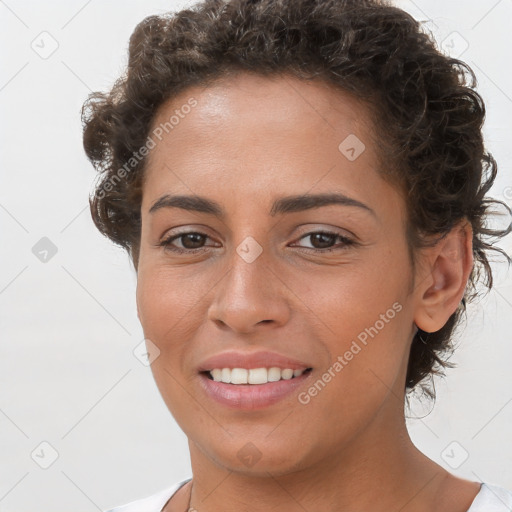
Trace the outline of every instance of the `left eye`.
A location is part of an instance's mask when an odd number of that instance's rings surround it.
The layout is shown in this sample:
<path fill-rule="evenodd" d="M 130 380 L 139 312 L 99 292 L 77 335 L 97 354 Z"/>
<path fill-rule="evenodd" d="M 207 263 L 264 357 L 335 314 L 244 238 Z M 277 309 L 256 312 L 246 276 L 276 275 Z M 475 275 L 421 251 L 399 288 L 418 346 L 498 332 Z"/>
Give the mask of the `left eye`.
<path fill-rule="evenodd" d="M 341 250 L 356 243 L 354 241 L 338 233 L 326 231 L 315 231 L 303 235 L 299 240 L 305 239 L 309 238 L 313 246 L 311 249 L 317 252 L 329 252 L 335 250 Z M 332 247 L 332 245 L 337 239 L 341 241 L 341 247 Z M 321 247 L 314 247 L 316 243 Z M 310 249 L 308 246 L 306 249 Z"/>
<path fill-rule="evenodd" d="M 208 246 L 202 245 L 209 236 L 199 232 L 187 232 L 171 236 L 161 241 L 158 245 L 163 246 L 167 250 L 179 253 L 193 253 L 206 251 Z M 315 231 L 303 235 L 299 240 L 305 239 L 309 238 L 313 247 L 301 247 L 315 252 L 329 252 L 335 250 L 342 250 L 355 243 L 353 240 L 338 233 L 326 231 Z M 337 240 L 341 241 L 341 247 L 331 247 Z M 181 240 L 182 247 L 178 247 L 173 244 L 177 240 Z"/>

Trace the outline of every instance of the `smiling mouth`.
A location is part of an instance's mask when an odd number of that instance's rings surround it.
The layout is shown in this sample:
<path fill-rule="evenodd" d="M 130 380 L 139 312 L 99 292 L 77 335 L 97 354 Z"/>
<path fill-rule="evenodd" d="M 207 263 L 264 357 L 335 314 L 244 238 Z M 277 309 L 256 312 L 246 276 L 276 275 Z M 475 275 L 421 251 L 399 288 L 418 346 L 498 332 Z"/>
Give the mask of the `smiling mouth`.
<path fill-rule="evenodd" d="M 243 385 L 241 386 L 261 385 L 284 380 L 291 380 L 311 372 L 313 368 L 308 368 L 295 370 L 291 369 L 284 369 L 275 367 L 269 368 L 257 368 L 253 369 L 235 368 L 218 368 L 199 372 L 209 379 L 220 383 L 229 384 L 236 386 Z"/>

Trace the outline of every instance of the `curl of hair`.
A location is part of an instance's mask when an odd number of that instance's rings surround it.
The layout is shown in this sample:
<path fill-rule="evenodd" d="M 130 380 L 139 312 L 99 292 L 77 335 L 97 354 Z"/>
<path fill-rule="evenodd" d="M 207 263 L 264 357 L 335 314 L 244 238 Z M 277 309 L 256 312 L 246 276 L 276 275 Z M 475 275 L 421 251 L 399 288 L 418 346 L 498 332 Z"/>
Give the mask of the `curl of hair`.
<path fill-rule="evenodd" d="M 452 338 L 467 304 L 477 296 L 477 282 L 482 281 L 489 291 L 493 285 L 488 253 L 492 250 L 499 252 L 511 263 L 511 258 L 494 243 L 512 231 L 512 224 L 500 229 L 487 225 L 492 207 L 502 206 L 511 214 L 510 208 L 503 202 L 486 196 L 495 179 L 498 167 L 491 154 L 485 150 L 481 130 L 485 115 L 485 105 L 475 89 L 476 77 L 466 63 L 442 54 L 433 40 L 409 14 L 385 1 L 368 0 L 205 0 L 185 10 L 147 18 L 137 25 L 130 39 L 128 68 L 108 93 L 92 93 L 82 108 L 83 141 L 86 154 L 99 173 L 99 180 L 90 199 L 92 217 L 99 231 L 127 251 L 137 269 L 140 238 L 140 210 L 145 159 L 134 158 L 147 141 L 158 107 L 191 86 L 207 86 L 215 81 L 246 72 L 267 76 L 289 74 L 305 80 L 320 80 L 351 94 L 368 105 L 374 115 L 375 142 L 381 151 L 382 175 L 402 188 L 408 215 L 407 234 L 412 265 L 417 249 L 433 243 L 466 218 L 472 225 L 474 264 L 462 301 L 441 330 L 431 333 L 418 330 L 412 342 L 406 380 L 406 392 L 419 384 L 428 396 L 435 396 L 425 381 L 453 365 L 447 361 L 453 349 Z"/>

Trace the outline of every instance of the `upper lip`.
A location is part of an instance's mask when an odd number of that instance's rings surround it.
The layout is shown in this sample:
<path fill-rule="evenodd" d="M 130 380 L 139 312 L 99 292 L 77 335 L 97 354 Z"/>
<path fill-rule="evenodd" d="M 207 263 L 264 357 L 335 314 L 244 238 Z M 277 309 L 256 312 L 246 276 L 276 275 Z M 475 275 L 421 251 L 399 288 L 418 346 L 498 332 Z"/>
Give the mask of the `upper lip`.
<path fill-rule="evenodd" d="M 248 369 L 277 367 L 283 369 L 306 369 L 312 366 L 299 360 L 273 352 L 265 351 L 252 352 L 232 351 L 226 351 L 213 356 L 200 363 L 198 370 L 199 372 L 212 370 L 218 368 L 243 368 Z"/>

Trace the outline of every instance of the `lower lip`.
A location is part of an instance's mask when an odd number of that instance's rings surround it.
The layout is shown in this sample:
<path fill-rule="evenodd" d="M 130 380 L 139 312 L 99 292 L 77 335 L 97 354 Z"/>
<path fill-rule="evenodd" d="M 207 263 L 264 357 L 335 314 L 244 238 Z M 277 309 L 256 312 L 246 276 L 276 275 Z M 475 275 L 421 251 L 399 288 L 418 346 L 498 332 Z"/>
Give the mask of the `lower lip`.
<path fill-rule="evenodd" d="M 219 382 L 213 380 L 203 373 L 200 374 L 200 382 L 203 388 L 210 397 L 219 403 L 232 408 L 249 410 L 260 409 L 274 404 L 291 394 L 304 384 L 311 374 L 311 370 L 297 377 L 291 379 L 255 385 L 246 384 L 236 385 Z"/>

